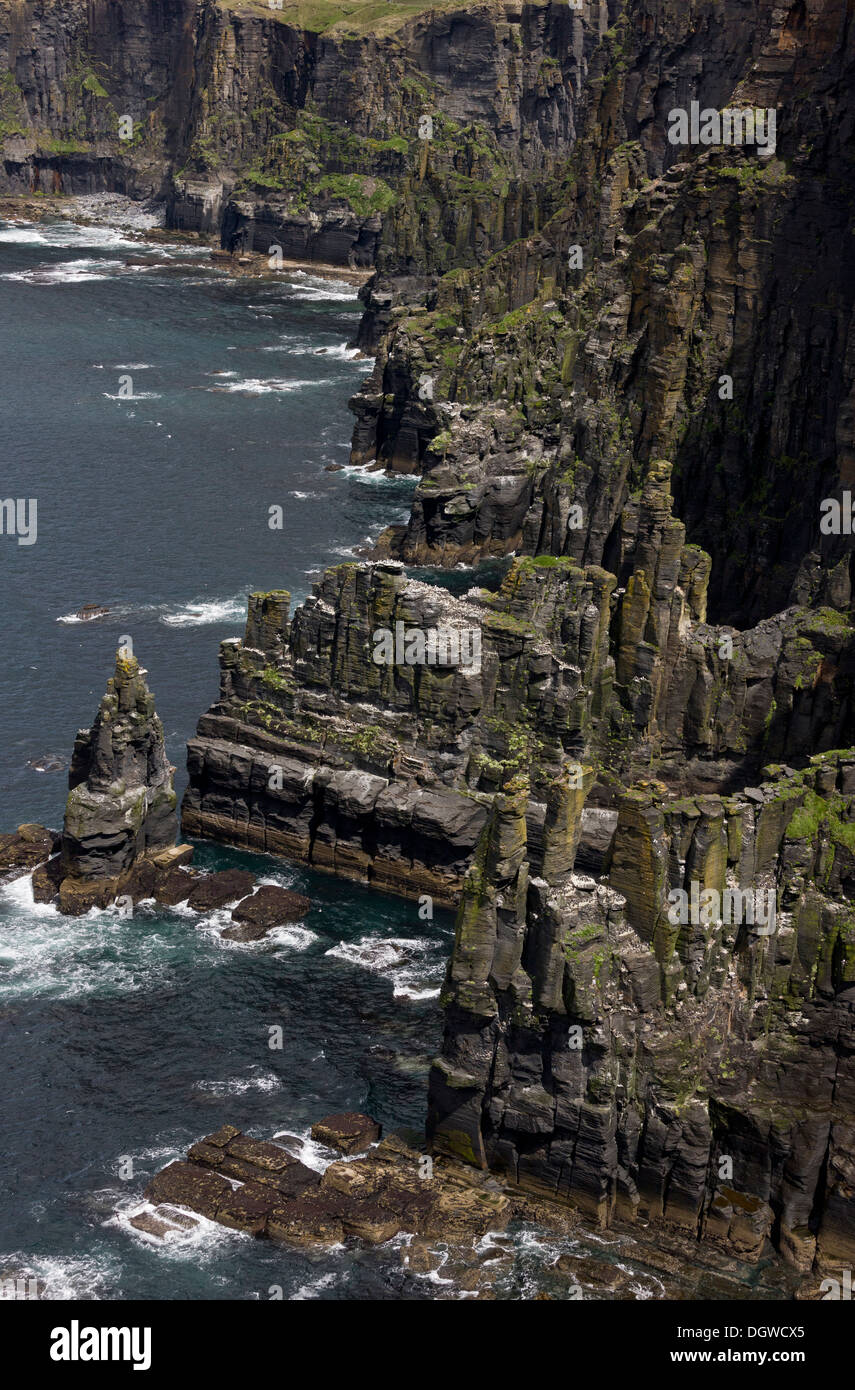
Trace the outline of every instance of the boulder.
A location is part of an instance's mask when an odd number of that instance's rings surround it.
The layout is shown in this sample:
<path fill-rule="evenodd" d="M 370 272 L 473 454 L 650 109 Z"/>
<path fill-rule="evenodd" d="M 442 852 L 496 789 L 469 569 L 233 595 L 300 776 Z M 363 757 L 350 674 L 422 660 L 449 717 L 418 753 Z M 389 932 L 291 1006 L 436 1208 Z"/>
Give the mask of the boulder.
<path fill-rule="evenodd" d="M 332 1245 L 340 1243 L 344 1235 L 341 1212 L 328 1202 L 311 1197 L 305 1197 L 276 1208 L 268 1219 L 267 1234 L 273 1238 L 299 1245 L 321 1244 Z"/>
<path fill-rule="evenodd" d="M 33 873 L 32 885 L 34 901 L 38 903 L 52 903 L 57 895 L 62 877 L 61 858 L 57 855 L 35 869 Z"/>
<path fill-rule="evenodd" d="M 221 1175 L 247 1183 L 259 1184 L 277 1194 L 276 1201 L 296 1197 L 319 1185 L 321 1174 L 309 1168 L 284 1149 L 274 1144 L 248 1138 L 229 1125 L 192 1146 L 188 1153 L 188 1159 L 193 1163 L 215 1170 Z"/>
<path fill-rule="evenodd" d="M 101 879 L 89 880 L 64 877 L 59 888 L 59 909 L 62 914 L 70 916 L 82 916 L 93 908 L 103 910 L 113 902 L 118 893 L 119 879 Z"/>
<path fill-rule="evenodd" d="M 254 939 L 277 926 L 300 921 L 312 907 L 310 899 L 274 885 L 263 885 L 251 896 L 244 898 L 232 911 L 233 922 L 253 934 L 238 936 L 231 927 L 223 934 L 235 939 Z"/>
<path fill-rule="evenodd" d="M 130 1225 L 144 1233 L 162 1239 L 177 1228 L 173 1223 L 165 1221 L 153 1212 L 149 1211 L 144 1211 L 130 1218 Z"/>
<path fill-rule="evenodd" d="M 262 1237 L 265 1233 L 269 1216 L 276 1206 L 280 1199 L 275 1191 L 258 1183 L 248 1182 L 226 1194 L 219 1203 L 217 1214 L 218 1222 L 234 1229 L 242 1230 L 256 1237 Z"/>
<path fill-rule="evenodd" d="M 168 871 L 158 879 L 155 885 L 154 893 L 155 901 L 164 906 L 174 906 L 187 900 L 196 880 L 196 874 L 180 867 Z"/>
<path fill-rule="evenodd" d="M 211 1220 L 216 1219 L 220 1203 L 232 1192 L 231 1186 L 225 1179 L 210 1171 L 187 1162 L 174 1162 L 153 1178 L 145 1190 L 145 1196 L 152 1204 L 166 1201 L 185 1207 Z"/>
<path fill-rule="evenodd" d="M 311 1137 L 317 1142 L 346 1154 L 360 1152 L 379 1140 L 381 1135 L 381 1126 L 369 1116 L 355 1112 L 346 1112 L 327 1116 L 312 1126 Z"/>
<path fill-rule="evenodd" d="M 255 882 L 254 876 L 246 870 L 230 869 L 204 875 L 196 879 L 188 898 L 188 907 L 200 913 L 218 910 L 239 899 L 252 890 Z"/>
<path fill-rule="evenodd" d="M 381 1244 L 394 1237 L 401 1228 L 399 1220 L 387 1210 L 377 1204 L 363 1203 L 355 1207 L 342 1218 L 342 1228 L 345 1235 L 360 1239 L 370 1245 Z"/>
<path fill-rule="evenodd" d="M 28 823 L 20 825 L 15 833 L 0 835 L 0 884 L 10 882 L 24 875 L 49 858 L 56 846 L 54 834 L 41 825 Z"/>

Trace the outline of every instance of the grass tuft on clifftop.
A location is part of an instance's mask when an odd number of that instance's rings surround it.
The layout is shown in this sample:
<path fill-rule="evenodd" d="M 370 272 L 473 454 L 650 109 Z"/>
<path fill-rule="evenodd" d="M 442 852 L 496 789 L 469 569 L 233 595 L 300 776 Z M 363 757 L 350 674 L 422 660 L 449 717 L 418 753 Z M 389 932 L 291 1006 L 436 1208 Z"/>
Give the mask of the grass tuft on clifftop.
<path fill-rule="evenodd" d="M 283 0 L 282 8 L 271 8 L 267 0 L 217 0 L 221 7 L 234 12 L 268 17 L 291 26 L 315 33 L 335 32 L 339 36 L 371 34 L 381 35 L 393 33 L 405 22 L 423 13 L 440 10 L 466 8 L 459 0 L 433 0 L 433 4 L 420 0 L 372 0 Z"/>

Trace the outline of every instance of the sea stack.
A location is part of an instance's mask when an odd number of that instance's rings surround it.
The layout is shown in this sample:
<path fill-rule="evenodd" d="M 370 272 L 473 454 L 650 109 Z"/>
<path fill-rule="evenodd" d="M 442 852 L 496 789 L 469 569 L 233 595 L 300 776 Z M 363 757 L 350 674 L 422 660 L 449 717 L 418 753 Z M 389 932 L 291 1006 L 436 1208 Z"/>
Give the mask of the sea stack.
<path fill-rule="evenodd" d="M 166 756 L 162 726 L 145 679 L 146 673 L 133 655 L 120 648 L 116 658 L 116 666 L 91 729 L 78 731 L 69 774 L 69 791 L 64 820 L 59 864 L 54 871 L 59 884 L 59 910 L 76 916 L 94 906 L 105 907 L 120 895 L 130 872 L 141 858 L 186 857 L 186 850 L 174 848 L 177 829 L 176 800 L 173 784 L 174 770 Z"/>

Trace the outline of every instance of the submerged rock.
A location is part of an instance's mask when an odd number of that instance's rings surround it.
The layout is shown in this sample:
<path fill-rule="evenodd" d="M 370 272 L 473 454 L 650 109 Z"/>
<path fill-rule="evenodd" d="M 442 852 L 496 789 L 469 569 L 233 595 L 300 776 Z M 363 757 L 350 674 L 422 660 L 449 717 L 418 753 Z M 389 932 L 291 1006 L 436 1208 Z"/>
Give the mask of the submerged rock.
<path fill-rule="evenodd" d="M 106 607 L 92 603 L 84 605 L 75 615 L 77 620 L 83 622 L 90 622 L 109 615 L 110 609 Z M 145 264 L 148 262 L 140 262 Z"/>
<path fill-rule="evenodd" d="M 311 901 L 305 897 L 274 885 L 263 885 L 252 895 L 245 898 L 234 908 L 231 914 L 235 925 L 224 930 L 222 934 L 226 938 L 239 941 L 250 941 L 260 939 L 276 926 L 300 921 L 311 907 Z"/>
<path fill-rule="evenodd" d="M 63 771 L 67 766 L 67 760 L 59 755 L 49 753 L 39 757 L 28 760 L 27 766 L 38 772 L 45 773 Z"/>
<path fill-rule="evenodd" d="M 228 904 L 236 901 L 252 890 L 255 882 L 254 876 L 247 871 L 233 869 L 208 874 L 197 878 L 188 897 L 188 906 L 197 912 L 208 912 L 223 908 Z"/>

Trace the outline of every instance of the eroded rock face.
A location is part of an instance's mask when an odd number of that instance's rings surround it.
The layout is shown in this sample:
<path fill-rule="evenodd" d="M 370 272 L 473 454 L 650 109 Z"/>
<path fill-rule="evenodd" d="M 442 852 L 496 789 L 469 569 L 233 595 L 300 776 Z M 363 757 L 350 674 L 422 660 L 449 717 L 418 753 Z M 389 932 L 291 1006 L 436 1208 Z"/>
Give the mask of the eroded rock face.
<path fill-rule="evenodd" d="M 540 868 L 541 838 L 550 786 L 570 757 L 595 768 L 584 789 L 601 808 L 655 760 L 660 778 L 675 791 L 722 792 L 750 782 L 770 757 L 799 761 L 855 739 L 851 694 L 855 663 L 855 628 L 847 616 L 831 608 L 792 608 L 745 631 L 705 621 L 709 558 L 686 542 L 684 525 L 673 518 L 670 465 L 660 460 L 634 503 L 625 507 L 615 539 L 615 572 L 550 554 L 514 560 L 496 592 L 473 588 L 462 598 L 412 579 L 394 562 L 330 569 L 291 621 L 286 593 L 252 596 L 244 642 L 223 645 L 220 700 L 202 720 L 188 753 L 190 780 L 182 811 L 184 831 L 306 861 L 316 867 L 415 898 L 427 892 L 445 904 L 455 904 L 493 795 L 523 768 L 532 791 L 526 813 L 535 868 Z M 378 632 L 464 630 L 478 637 L 478 666 L 376 661 Z"/>
<path fill-rule="evenodd" d="M 69 777 L 70 791 L 66 807 L 60 851 L 62 878 L 59 885 L 60 910 L 74 915 L 93 906 L 104 907 L 120 893 L 120 884 L 141 858 L 151 858 L 173 848 L 177 829 L 176 798 L 173 786 L 174 769 L 166 758 L 162 726 L 154 707 L 154 701 L 136 657 L 120 653 L 92 729 L 78 732 Z"/>
<path fill-rule="evenodd" d="M 88 7 L 73 0 L 22 12 L 8 0 L 0 5 L 0 59 L 10 75 L 4 88 L 0 190 L 25 193 L 91 193 L 102 189 L 166 198 L 170 226 L 218 235 L 225 250 L 267 252 L 275 244 L 285 257 L 359 266 L 388 265 L 398 274 L 417 276 L 448 268 L 460 256 L 480 264 L 498 247 L 535 229 L 543 210 L 535 183 L 568 154 L 575 134 L 574 106 L 597 35 L 547 6 L 495 0 L 474 9 L 460 5 L 364 17 L 320 2 L 298 27 L 294 12 L 259 7 L 239 12 L 214 0 L 186 0 L 154 11 L 140 0 L 128 0 L 119 19 L 111 6 Z M 420 117 L 432 111 L 435 125 L 431 141 L 418 138 Z M 134 119 L 133 139 L 121 139 L 119 120 L 126 113 Z M 463 144 L 463 156 L 448 137 L 452 130 Z"/>
<path fill-rule="evenodd" d="M 855 662 L 851 538 L 819 532 L 819 501 L 852 484 L 853 282 L 849 271 L 853 37 L 845 0 L 730 6 L 631 0 L 606 28 L 603 8 L 494 3 L 392 19 L 376 36 L 324 24 L 304 33 L 270 15 L 237 15 L 211 3 L 174 7 L 136 28 L 129 62 L 115 17 L 98 27 L 71 1 L 23 20 L 0 2 L 0 39 L 18 76 L 4 97 L 3 124 L 22 124 L 3 166 L 10 187 L 163 186 L 173 223 L 219 233 L 226 246 L 376 264 L 358 342 L 378 359 L 355 401 L 354 460 L 422 474 L 408 524 L 381 537 L 377 564 L 331 569 L 292 619 L 284 592 L 252 596 L 245 640 L 222 648 L 220 697 L 190 744 L 185 830 L 291 858 L 398 893 L 462 906 L 445 1001 L 449 1028 L 430 1092 L 436 1144 L 606 1221 L 641 1217 L 755 1258 L 768 1237 L 797 1268 L 832 1268 L 852 1257 L 851 759 Z M 780 122 L 775 153 L 670 146 L 666 112 L 691 102 L 776 107 Z M 778 902 L 774 934 L 668 920 L 668 892 L 697 882 L 710 891 L 773 891 Z M 374 662 L 375 631 L 463 624 L 481 634 L 479 670 Z M 68 134 L 73 43 L 95 27 L 99 68 L 121 78 L 105 99 L 91 81 L 82 100 L 87 149 L 65 159 L 38 148 L 38 131 Z M 400 563 L 446 565 L 507 557 L 502 587 L 457 598 L 409 578 Z M 282 1220 L 301 1239 L 342 1231 L 342 1211 L 310 1194 Z M 110 112 L 150 107 L 149 129 L 132 155 L 115 145 Z M 258 1229 L 264 1200 L 252 1186 L 226 1213 Z M 158 892 L 179 901 L 189 875 L 176 865 Z M 40 51 L 52 52 L 56 78 L 34 69 Z M 375 1209 L 361 1215 L 364 1231 L 385 1229 Z M 85 853 L 119 852 L 109 834 Z M 413 133 L 429 110 L 432 138 Z M 797 770 L 762 773 L 772 758 Z"/>
<path fill-rule="evenodd" d="M 599 881 L 566 870 L 531 877 L 525 835 L 525 790 L 497 800 L 464 890 L 445 993 L 446 1039 L 431 1079 L 430 1130 L 439 1149 L 501 1170 L 527 1190 L 569 1201 L 600 1223 L 646 1221 L 677 1229 L 743 1258 L 758 1259 L 770 1241 L 799 1271 L 831 1274 L 850 1267 L 855 1253 L 855 1187 L 852 1154 L 855 1064 L 855 766 L 851 753 L 815 756 L 803 772 L 770 767 L 766 781 L 742 794 L 675 799 L 654 783 L 623 794 L 607 872 Z M 703 912 L 682 911 L 676 889 L 700 899 Z M 546 832 L 546 862 L 553 862 L 553 831 Z"/>

